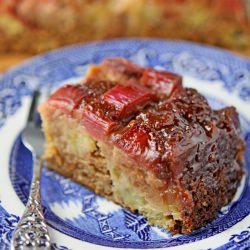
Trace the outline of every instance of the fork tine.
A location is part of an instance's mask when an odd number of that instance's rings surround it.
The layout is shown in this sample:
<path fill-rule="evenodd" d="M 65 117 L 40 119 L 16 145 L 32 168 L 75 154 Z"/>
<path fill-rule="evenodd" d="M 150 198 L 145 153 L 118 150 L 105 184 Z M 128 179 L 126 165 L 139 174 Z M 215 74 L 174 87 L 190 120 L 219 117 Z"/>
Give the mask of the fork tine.
<path fill-rule="evenodd" d="M 32 101 L 31 103 L 29 112 L 27 121 L 30 122 L 32 122 L 36 120 L 35 118 L 36 110 L 37 112 L 37 107 L 39 103 L 38 101 L 41 94 L 38 90 L 35 90 L 32 97 Z"/>

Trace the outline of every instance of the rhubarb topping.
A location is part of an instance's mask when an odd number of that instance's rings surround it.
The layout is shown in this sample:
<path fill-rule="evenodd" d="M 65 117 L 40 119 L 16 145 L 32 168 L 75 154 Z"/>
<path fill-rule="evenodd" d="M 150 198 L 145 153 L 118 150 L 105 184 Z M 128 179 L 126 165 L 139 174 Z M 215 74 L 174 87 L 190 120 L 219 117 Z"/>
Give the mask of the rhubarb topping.
<path fill-rule="evenodd" d="M 87 105 L 84 109 L 82 114 L 82 118 L 81 122 L 84 126 L 87 131 L 95 138 L 98 139 L 105 140 L 105 137 L 112 133 L 118 125 L 118 123 L 113 121 L 104 114 L 98 110 L 89 105 Z"/>
<path fill-rule="evenodd" d="M 127 118 L 133 114 L 134 114 L 139 111 L 145 106 L 149 103 L 156 100 L 156 97 L 152 94 L 151 94 L 149 90 L 144 87 L 137 84 L 138 85 L 127 85 L 117 84 L 117 85 L 108 91 L 103 95 L 103 100 L 108 103 L 115 108 L 116 112 L 116 116 L 118 116 L 114 118 L 120 119 Z"/>
<path fill-rule="evenodd" d="M 145 86 L 153 89 L 157 93 L 161 95 L 163 94 L 169 96 L 170 96 L 174 89 L 182 86 L 182 78 L 179 76 L 170 72 L 163 71 L 159 71 L 152 69 L 146 68 L 143 72 L 143 74 L 141 78 L 141 83 Z"/>
<path fill-rule="evenodd" d="M 81 101 L 88 96 L 88 93 L 86 89 L 83 85 L 66 85 L 57 90 L 49 99 L 49 103 L 54 106 L 60 109 L 69 114 L 76 108 L 80 105 Z"/>
<path fill-rule="evenodd" d="M 142 156 L 147 149 L 148 149 L 150 142 L 150 137 L 148 133 L 147 128 L 143 126 L 140 124 L 132 124 L 132 125 L 125 128 L 125 130 L 120 132 L 120 134 L 116 135 L 114 138 L 116 145 L 124 151 L 132 156 L 133 158 L 138 156 Z"/>

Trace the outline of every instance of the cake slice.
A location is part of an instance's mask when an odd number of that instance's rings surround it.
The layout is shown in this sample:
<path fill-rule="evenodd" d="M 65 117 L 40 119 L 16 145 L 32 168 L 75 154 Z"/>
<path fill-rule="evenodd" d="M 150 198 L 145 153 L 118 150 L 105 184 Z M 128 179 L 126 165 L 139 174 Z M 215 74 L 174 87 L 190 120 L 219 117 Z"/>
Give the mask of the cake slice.
<path fill-rule="evenodd" d="M 145 216 L 150 224 L 163 227 L 174 233 L 188 233 L 192 230 L 205 225 L 214 218 L 219 210 L 233 198 L 243 174 L 243 153 L 245 149 L 244 143 L 241 137 L 241 130 L 237 112 L 234 107 L 229 107 L 215 111 L 210 107 L 205 98 L 194 89 L 183 88 L 181 77 L 173 73 L 147 68 L 142 68 L 125 59 L 119 58 L 110 58 L 97 65 L 91 66 L 85 78 L 82 82 L 72 85 L 66 85 L 58 89 L 39 109 L 43 122 L 43 127 L 46 138 L 45 158 L 49 168 L 87 187 L 97 193 L 109 199 L 134 212 L 139 212 Z"/>

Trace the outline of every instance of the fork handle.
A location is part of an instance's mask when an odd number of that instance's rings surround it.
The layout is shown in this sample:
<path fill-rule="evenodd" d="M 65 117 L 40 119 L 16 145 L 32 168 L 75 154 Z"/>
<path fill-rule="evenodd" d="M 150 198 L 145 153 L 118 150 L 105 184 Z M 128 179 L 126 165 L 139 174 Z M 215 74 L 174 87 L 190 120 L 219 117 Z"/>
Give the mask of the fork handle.
<path fill-rule="evenodd" d="M 33 153 L 33 172 L 34 170 L 28 201 L 24 213 L 21 218 L 13 234 L 11 243 L 12 249 L 19 250 L 47 250 L 51 249 L 50 239 L 44 217 L 41 205 L 40 198 L 40 181 L 42 161 L 37 157 Z"/>

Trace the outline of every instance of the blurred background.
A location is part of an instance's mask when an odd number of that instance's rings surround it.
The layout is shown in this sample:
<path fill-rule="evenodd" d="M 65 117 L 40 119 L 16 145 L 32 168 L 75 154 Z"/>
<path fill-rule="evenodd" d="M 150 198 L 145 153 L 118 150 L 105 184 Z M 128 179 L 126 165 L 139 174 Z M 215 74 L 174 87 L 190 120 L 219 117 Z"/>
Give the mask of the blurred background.
<path fill-rule="evenodd" d="M 115 38 L 128 37 L 141 37 L 179 39 L 192 41 L 221 47 L 250 58 L 250 14 L 250 0 L 0 0 L 0 72 L 34 55 L 70 44 Z"/>

